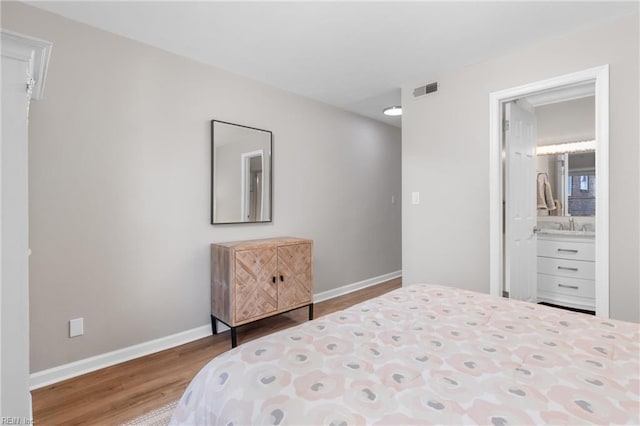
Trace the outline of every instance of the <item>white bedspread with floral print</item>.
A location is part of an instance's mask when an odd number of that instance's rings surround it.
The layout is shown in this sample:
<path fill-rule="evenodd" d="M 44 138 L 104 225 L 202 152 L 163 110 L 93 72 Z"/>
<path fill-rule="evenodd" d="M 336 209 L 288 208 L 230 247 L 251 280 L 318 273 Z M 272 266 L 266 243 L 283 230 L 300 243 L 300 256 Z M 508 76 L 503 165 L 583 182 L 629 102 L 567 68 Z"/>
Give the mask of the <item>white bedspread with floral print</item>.
<path fill-rule="evenodd" d="M 202 369 L 189 386 L 173 414 L 171 425 L 312 425 L 535 424 L 640 424 L 640 326 L 528 303 L 514 301 L 448 287 L 421 284 L 405 287 L 347 309 L 244 344 L 217 357 Z"/>

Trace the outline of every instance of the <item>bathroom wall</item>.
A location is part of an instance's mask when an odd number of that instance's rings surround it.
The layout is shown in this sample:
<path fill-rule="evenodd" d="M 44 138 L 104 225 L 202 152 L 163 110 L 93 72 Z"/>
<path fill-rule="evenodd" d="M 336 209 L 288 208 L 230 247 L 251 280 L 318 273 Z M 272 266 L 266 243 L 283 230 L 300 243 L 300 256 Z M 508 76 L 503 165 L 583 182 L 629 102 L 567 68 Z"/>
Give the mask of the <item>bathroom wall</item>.
<path fill-rule="evenodd" d="M 534 109 L 537 121 L 537 144 L 542 145 L 591 140 L 595 139 L 595 96 L 588 97 L 539 106 Z"/>
<path fill-rule="evenodd" d="M 605 64 L 610 64 L 610 311 L 612 318 L 640 322 L 640 278 L 637 264 L 640 257 L 639 201 L 639 127 L 639 16 L 635 14 L 628 17 L 541 42 L 510 54 L 439 76 L 425 76 L 425 80 L 410 82 L 403 86 L 403 147 L 402 151 L 403 199 L 403 283 L 423 282 L 443 284 L 489 293 L 489 93 Z M 413 89 L 429 81 L 439 81 L 439 92 L 417 99 L 412 98 Z M 422 205 L 412 205 L 410 195 L 414 191 L 421 192 Z"/>

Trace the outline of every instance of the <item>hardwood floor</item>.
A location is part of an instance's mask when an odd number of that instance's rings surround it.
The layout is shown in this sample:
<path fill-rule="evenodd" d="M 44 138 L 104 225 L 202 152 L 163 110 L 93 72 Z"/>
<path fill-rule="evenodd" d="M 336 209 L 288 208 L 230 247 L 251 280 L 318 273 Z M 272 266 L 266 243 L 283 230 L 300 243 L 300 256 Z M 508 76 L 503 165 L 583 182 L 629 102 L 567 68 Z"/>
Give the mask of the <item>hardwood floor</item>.
<path fill-rule="evenodd" d="M 228 331 L 177 347 L 90 373 L 32 391 L 34 418 L 36 425 L 70 425 L 119 424 L 160 407 L 180 397 L 194 376 L 210 359 L 232 348 Z M 295 311 L 249 324 L 238 329 L 238 345 L 261 336 L 305 322 L 308 314 L 307 309 L 303 308 Z M 316 304 L 314 309 L 316 318 L 342 309 L 401 287 L 401 278 L 384 283 Z"/>

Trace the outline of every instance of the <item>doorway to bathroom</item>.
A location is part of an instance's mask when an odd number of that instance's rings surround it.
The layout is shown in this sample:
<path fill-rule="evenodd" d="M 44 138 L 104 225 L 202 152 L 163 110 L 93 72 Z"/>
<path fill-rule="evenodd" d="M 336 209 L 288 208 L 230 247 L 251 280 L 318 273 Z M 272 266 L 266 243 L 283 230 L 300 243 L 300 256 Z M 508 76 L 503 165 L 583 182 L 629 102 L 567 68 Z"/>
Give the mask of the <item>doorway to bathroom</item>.
<path fill-rule="evenodd" d="M 609 317 L 608 164 L 608 67 L 607 65 L 491 93 L 490 98 L 490 130 L 491 152 L 490 175 L 490 290 L 493 294 L 536 303 L 540 302 L 595 312 L 600 317 Z M 577 122 L 591 120 L 592 126 L 571 126 L 571 120 Z M 583 129 L 585 134 L 564 132 L 559 129 Z"/>

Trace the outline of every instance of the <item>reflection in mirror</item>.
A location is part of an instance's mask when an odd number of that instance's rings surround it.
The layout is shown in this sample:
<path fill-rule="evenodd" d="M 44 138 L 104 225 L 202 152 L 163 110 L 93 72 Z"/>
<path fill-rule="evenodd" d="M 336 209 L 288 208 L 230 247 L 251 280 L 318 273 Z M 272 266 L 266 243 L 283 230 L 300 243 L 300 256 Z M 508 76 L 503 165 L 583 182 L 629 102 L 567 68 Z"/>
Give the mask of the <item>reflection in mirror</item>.
<path fill-rule="evenodd" d="M 558 201 L 555 210 L 549 210 L 549 216 L 595 216 L 595 208 L 596 204 L 595 197 L 596 174 L 595 163 L 595 150 L 585 152 L 579 152 L 538 155 L 538 175 L 546 174 L 552 193 Z"/>
<path fill-rule="evenodd" d="M 214 120 L 212 120 L 212 193 L 211 224 L 266 222 L 271 222 L 271 183 L 272 177 L 271 168 L 272 135 L 270 131 Z"/>
<path fill-rule="evenodd" d="M 567 214 L 570 216 L 595 216 L 595 210 L 596 206 L 595 199 L 596 171 L 595 173 L 595 152 L 588 152 L 586 153 L 577 153 L 567 154 L 568 167 L 567 168 L 567 192 L 566 196 L 567 202 Z"/>
<path fill-rule="evenodd" d="M 535 102 L 534 111 L 537 123 L 536 145 L 537 167 L 538 216 L 595 216 L 596 200 L 595 196 L 596 174 L 595 107 L 594 84 L 590 83 L 580 86 L 563 88 L 540 95 L 527 98 L 529 102 Z"/>

